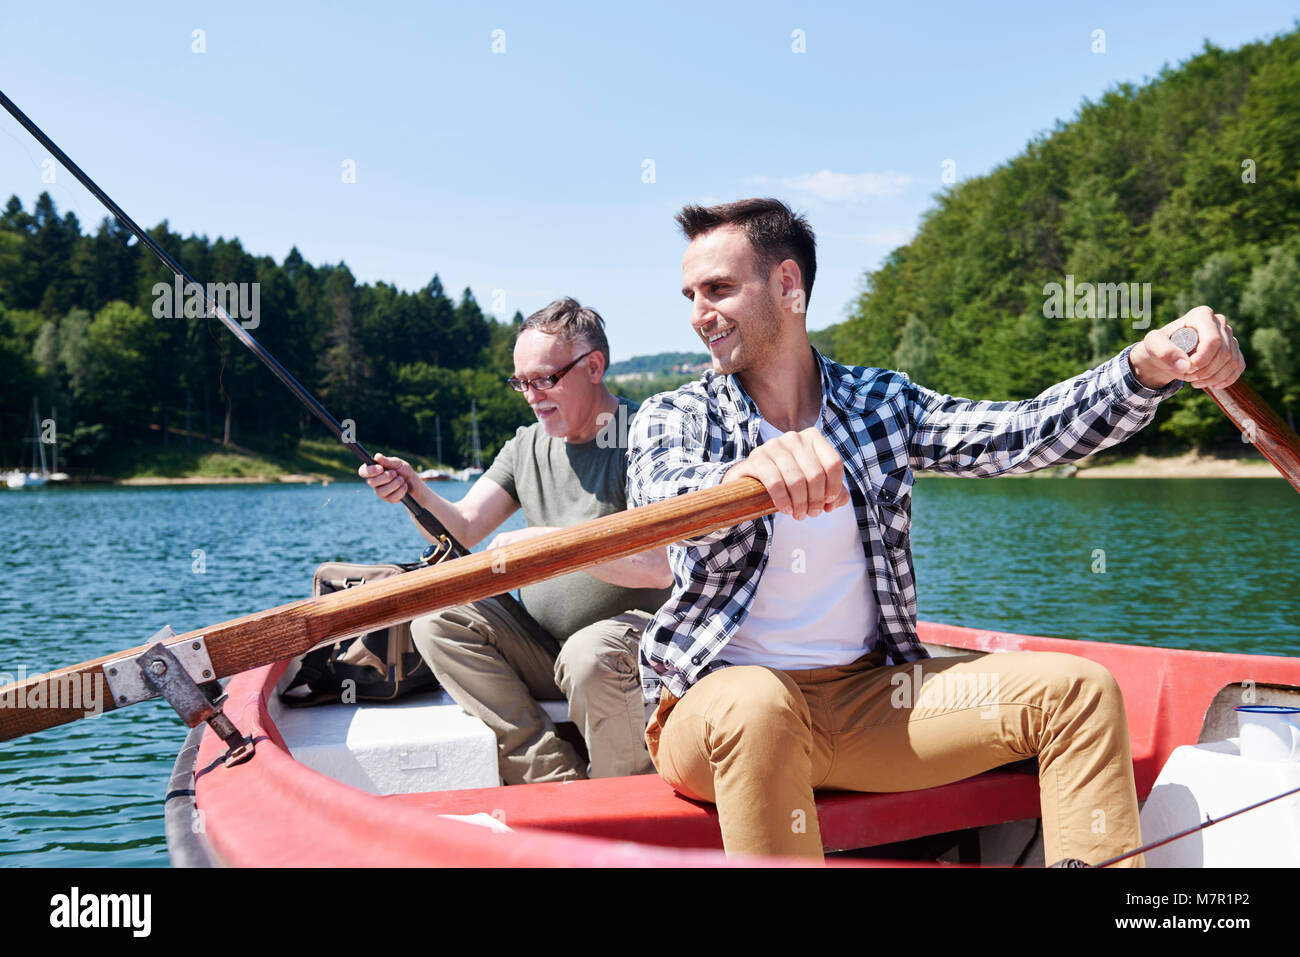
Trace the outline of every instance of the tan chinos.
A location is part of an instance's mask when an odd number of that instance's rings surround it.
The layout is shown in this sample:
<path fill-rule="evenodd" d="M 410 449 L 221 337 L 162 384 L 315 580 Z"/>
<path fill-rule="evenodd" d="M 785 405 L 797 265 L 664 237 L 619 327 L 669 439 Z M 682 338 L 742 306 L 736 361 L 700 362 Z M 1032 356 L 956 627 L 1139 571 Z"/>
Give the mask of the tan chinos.
<path fill-rule="evenodd" d="M 645 712 L 637 666 L 638 641 L 651 615 L 634 610 L 591 624 L 563 640 L 558 660 L 533 641 L 494 598 L 440 611 L 412 621 L 412 640 L 444 688 L 465 711 L 486 723 L 497 736 L 499 772 L 505 785 L 628 775 L 653 771 L 644 740 Z M 537 701 L 568 699 L 569 715 L 582 734 L 590 756 L 589 769 L 572 745 L 558 736 L 554 724 Z"/>
<path fill-rule="evenodd" d="M 725 666 L 701 678 L 680 700 L 665 691 L 646 731 L 649 752 L 661 776 L 684 796 L 716 804 L 727 854 L 823 856 L 813 792 L 817 787 L 869 792 L 899 792 L 938 786 L 1033 756 L 1038 758 L 1043 839 L 1047 864 L 1071 857 L 1093 864 L 1141 845 L 1128 726 L 1119 687 L 1106 668 L 1073 654 L 1022 652 L 941 657 L 886 668 L 881 651 L 845 666 L 788 672 L 760 666 Z M 1140 856 L 1122 863 L 1142 867 Z"/>

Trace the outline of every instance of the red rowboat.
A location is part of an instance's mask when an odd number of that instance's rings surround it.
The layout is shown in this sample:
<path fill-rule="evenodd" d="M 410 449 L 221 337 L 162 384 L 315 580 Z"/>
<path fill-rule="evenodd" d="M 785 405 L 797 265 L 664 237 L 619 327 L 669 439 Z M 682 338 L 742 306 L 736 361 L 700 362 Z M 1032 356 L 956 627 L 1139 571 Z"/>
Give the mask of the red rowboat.
<path fill-rule="evenodd" d="M 476 787 L 409 793 L 369 793 L 299 762 L 273 719 L 276 687 L 289 663 L 283 662 L 240 674 L 229 683 L 226 713 L 258 742 L 254 758 L 233 768 L 222 765 L 225 746 L 204 724 L 196 729 L 178 761 L 168 802 L 168 838 L 174 864 L 248 866 L 705 866 L 789 863 L 773 859 L 725 860 L 714 807 L 677 796 L 657 775 L 506 787 Z M 1125 696 L 1145 841 L 1165 836 L 1147 832 L 1153 786 L 1177 748 L 1184 757 L 1235 761 L 1233 773 L 1215 777 L 1248 780 L 1240 770 L 1262 765 L 1235 755 L 1235 706 L 1244 703 L 1300 705 L 1300 658 L 1200 652 L 1007 634 L 922 622 L 919 635 L 933 655 L 1038 650 L 1077 654 L 1103 664 L 1115 676 Z M 943 862 L 1032 863 L 1039 806 L 1037 778 L 1031 769 L 1012 766 L 931 790 L 903 793 L 818 793 L 818 814 L 825 845 L 832 863 L 900 865 L 900 856 L 932 865 L 941 846 Z M 1285 830 L 1300 819 L 1300 796 L 1243 815 L 1238 819 Z M 1255 769 L 1275 775 L 1300 774 L 1300 762 Z M 1276 786 L 1271 792 L 1246 794 L 1239 807 L 1286 789 Z M 494 830 L 450 816 L 480 815 Z"/>

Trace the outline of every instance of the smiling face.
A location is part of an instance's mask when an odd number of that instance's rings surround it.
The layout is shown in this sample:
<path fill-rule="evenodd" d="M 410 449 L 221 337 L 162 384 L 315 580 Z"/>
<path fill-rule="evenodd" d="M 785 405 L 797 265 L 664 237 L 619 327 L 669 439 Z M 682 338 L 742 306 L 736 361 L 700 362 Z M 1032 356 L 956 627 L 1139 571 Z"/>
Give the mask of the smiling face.
<path fill-rule="evenodd" d="M 574 441 L 588 441 L 599 430 L 595 419 L 603 409 L 603 356 L 598 352 L 593 352 L 575 364 L 551 389 L 540 391 L 530 385 L 523 394 L 548 435 Z M 514 377 L 522 379 L 535 379 L 557 372 L 591 347 L 582 341 L 568 342 L 560 336 L 526 328 L 519 336 L 514 349 Z"/>
<path fill-rule="evenodd" d="M 719 227 L 692 240 L 683 258 L 683 293 L 692 303 L 691 325 L 709 350 L 715 373 L 737 374 L 771 365 L 785 346 L 790 330 L 781 306 L 784 287 L 790 283 L 791 260 L 765 273 L 758 265 L 750 241 L 739 228 Z"/>

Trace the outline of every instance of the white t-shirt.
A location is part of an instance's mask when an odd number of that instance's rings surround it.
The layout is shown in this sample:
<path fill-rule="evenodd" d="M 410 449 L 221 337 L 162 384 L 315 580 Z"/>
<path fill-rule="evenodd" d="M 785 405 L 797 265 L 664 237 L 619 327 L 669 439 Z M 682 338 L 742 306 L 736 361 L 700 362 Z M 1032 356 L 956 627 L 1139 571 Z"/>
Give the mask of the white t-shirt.
<path fill-rule="evenodd" d="M 879 613 L 853 506 L 849 503 L 828 513 L 798 521 L 780 512 L 775 515 L 767 562 L 756 594 L 738 631 L 717 655 L 733 665 L 761 665 L 784 670 L 803 670 L 848 664 L 871 652 L 876 647 Z M 760 436 L 765 442 L 782 434 L 765 420 L 759 420 Z"/>

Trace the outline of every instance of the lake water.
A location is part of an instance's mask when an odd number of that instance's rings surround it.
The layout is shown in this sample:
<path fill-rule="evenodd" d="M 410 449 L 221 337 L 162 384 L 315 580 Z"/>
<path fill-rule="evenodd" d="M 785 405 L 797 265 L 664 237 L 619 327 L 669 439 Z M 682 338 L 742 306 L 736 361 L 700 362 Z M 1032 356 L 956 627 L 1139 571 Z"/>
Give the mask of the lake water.
<path fill-rule="evenodd" d="M 1013 632 L 1219 651 L 1300 656 L 1300 497 L 1282 480 L 965 480 L 921 478 L 914 493 L 914 541 L 921 619 Z M 165 624 L 183 632 L 306 596 L 317 563 L 336 560 L 371 562 L 415 560 L 423 541 L 400 507 L 382 503 L 359 481 L 322 485 L 51 489 L 0 493 L 0 673 L 37 673 L 139 645 Z M 166 866 L 162 795 L 186 729 L 166 704 L 153 701 L 0 745 L 0 866 Z M 468 486 L 444 482 L 438 490 L 455 500 Z"/>

